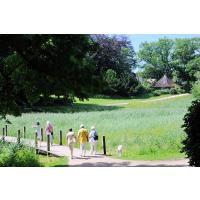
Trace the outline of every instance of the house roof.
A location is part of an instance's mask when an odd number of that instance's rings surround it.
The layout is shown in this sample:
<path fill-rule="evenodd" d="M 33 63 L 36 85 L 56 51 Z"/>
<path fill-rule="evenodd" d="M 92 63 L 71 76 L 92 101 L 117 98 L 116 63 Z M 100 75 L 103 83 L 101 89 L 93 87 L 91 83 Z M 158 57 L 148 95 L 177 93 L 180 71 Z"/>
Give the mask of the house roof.
<path fill-rule="evenodd" d="M 170 79 L 165 75 L 160 79 L 160 80 L 155 83 L 154 87 L 159 88 L 168 88 L 175 87 L 176 84 Z"/>

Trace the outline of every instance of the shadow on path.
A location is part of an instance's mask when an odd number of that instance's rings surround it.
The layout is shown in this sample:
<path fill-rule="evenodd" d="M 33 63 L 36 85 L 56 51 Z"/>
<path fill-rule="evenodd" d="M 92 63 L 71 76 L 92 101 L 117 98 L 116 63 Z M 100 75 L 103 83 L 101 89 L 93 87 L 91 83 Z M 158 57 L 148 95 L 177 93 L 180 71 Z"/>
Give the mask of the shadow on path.
<path fill-rule="evenodd" d="M 110 163 L 106 162 L 98 162 L 94 163 L 84 162 L 86 163 L 77 164 L 73 165 L 72 163 L 69 167 L 187 167 L 189 166 L 182 164 L 184 165 L 174 165 L 162 164 L 154 165 L 148 164 L 134 165 L 130 162 L 108 162 Z"/>

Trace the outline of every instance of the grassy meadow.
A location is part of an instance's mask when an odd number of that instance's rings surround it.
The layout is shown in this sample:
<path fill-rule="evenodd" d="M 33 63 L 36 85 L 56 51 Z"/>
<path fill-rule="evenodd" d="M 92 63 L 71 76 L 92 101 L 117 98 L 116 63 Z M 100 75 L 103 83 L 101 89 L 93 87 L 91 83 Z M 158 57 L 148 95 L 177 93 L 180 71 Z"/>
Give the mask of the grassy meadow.
<path fill-rule="evenodd" d="M 191 95 L 162 100 L 163 101 L 148 101 L 151 100 L 169 96 L 169 95 L 157 97 L 144 97 L 133 99 L 100 99 L 94 98 L 84 102 L 77 101 L 73 106 L 63 107 L 44 108 L 39 112 L 29 113 L 25 113 L 20 117 L 7 116 L 12 123 L 9 127 L 9 135 L 16 135 L 18 129 L 23 130 L 23 126 L 26 126 L 27 132 L 27 137 L 34 138 L 34 131 L 31 125 L 36 121 L 40 121 L 43 128 L 48 119 L 54 126 L 55 142 L 58 142 L 58 136 L 59 130 L 62 130 L 65 134 L 68 128 L 72 127 L 76 133 L 82 123 L 89 129 L 93 125 L 95 125 L 98 131 L 100 138 L 98 147 L 100 152 L 102 149 L 101 139 L 104 134 L 106 136 L 107 148 L 108 153 L 115 157 L 117 157 L 116 149 L 119 144 L 123 144 L 123 154 L 122 159 L 149 160 L 174 159 L 185 157 L 180 152 L 181 142 L 184 137 L 184 133 L 181 128 L 183 122 L 183 118 L 192 100 Z M 4 127 L 4 122 L 0 120 L 0 127 Z"/>

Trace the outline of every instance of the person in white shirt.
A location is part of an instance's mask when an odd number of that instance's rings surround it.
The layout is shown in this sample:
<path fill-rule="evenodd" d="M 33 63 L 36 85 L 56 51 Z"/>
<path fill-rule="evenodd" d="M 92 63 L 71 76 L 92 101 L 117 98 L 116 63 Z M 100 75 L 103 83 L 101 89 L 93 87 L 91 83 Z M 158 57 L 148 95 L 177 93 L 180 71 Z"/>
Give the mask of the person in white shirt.
<path fill-rule="evenodd" d="M 93 127 L 92 125 L 91 130 L 89 134 L 89 138 L 90 148 L 90 153 L 92 156 L 93 152 L 95 156 L 97 149 L 98 135 L 98 134 L 94 126 Z"/>
<path fill-rule="evenodd" d="M 41 147 L 41 142 L 42 138 L 41 131 L 40 122 L 36 122 L 36 124 L 32 127 L 35 128 L 35 132 L 37 135 L 37 139 L 39 143 L 39 147 Z"/>
<path fill-rule="evenodd" d="M 72 129 L 71 127 L 69 130 L 69 131 L 66 136 L 68 146 L 70 151 L 71 157 L 71 159 L 75 158 L 73 156 L 73 152 L 74 144 L 75 144 L 77 139 L 76 138 L 75 134 Z"/>

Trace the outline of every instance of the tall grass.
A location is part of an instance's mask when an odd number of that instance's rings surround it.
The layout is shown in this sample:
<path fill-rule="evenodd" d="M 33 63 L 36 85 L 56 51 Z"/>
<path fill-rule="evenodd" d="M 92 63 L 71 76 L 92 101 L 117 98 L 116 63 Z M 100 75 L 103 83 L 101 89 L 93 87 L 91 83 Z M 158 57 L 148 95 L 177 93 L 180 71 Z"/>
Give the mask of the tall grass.
<path fill-rule="evenodd" d="M 34 138 L 32 123 L 39 120 L 44 128 L 47 119 L 54 124 L 55 141 L 58 142 L 58 134 L 60 129 L 65 133 L 68 128 L 72 127 L 76 133 L 83 122 L 88 129 L 93 125 L 95 125 L 98 131 L 100 138 L 104 135 L 106 136 L 108 154 L 109 153 L 116 156 L 117 145 L 122 144 L 124 149 L 123 158 L 126 159 L 172 159 L 185 157 L 180 152 L 181 142 L 184 137 L 183 129 L 181 129 L 182 119 L 192 99 L 190 95 L 186 97 L 176 97 L 178 98 L 154 102 L 144 102 L 138 99 L 134 100 L 126 100 L 129 104 L 122 107 L 109 107 L 103 106 L 103 109 L 99 109 L 101 106 L 106 104 L 106 100 L 99 99 L 91 100 L 94 109 L 88 109 L 90 101 L 85 103 L 86 113 L 83 109 L 79 112 L 74 112 L 70 113 L 66 112 L 54 112 L 26 113 L 19 117 L 8 116 L 12 123 L 9 127 L 9 135 L 16 135 L 18 129 L 22 129 L 26 125 L 28 137 Z M 95 110 L 94 104 L 98 104 L 98 111 Z M 112 102 L 109 98 L 108 104 L 117 102 L 115 100 Z M 99 141 L 99 150 L 101 150 L 101 141 Z M 3 127 L 3 122 L 0 122 L 1 127 Z M 74 106 L 80 106 L 80 103 Z"/>

